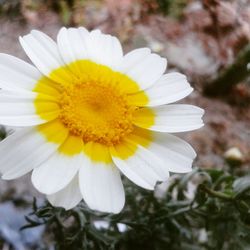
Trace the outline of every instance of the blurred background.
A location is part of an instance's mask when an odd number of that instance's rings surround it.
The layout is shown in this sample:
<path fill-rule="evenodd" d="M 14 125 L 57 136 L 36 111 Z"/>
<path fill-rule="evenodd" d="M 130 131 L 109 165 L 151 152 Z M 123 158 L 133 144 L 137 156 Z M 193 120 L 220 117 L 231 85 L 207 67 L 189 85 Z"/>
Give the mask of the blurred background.
<path fill-rule="evenodd" d="M 122 43 L 125 53 L 134 48 L 146 47 L 168 59 L 168 72 L 179 71 L 186 74 L 195 91 L 187 98 L 183 102 L 196 105 L 205 109 L 205 126 L 200 130 L 180 135 L 192 145 L 197 152 L 198 156 L 194 165 L 204 169 L 209 168 L 226 169 L 229 162 L 233 163 L 234 172 L 248 172 L 250 165 L 250 44 L 250 0 L 244 0 L 142 0 L 9 0 L 0 0 L 0 52 L 10 54 L 29 61 L 18 42 L 18 36 L 28 34 L 31 29 L 38 29 L 55 38 L 57 33 L 61 26 L 83 26 L 89 29 L 99 28 L 104 32 L 117 36 Z M 26 235 L 25 231 L 21 236 L 17 229 L 24 221 L 23 215 L 29 211 L 33 195 L 42 198 L 31 185 L 29 176 L 25 176 L 16 181 L 0 181 L 0 239 L 0 248 L 6 250 L 11 246 L 17 249 L 26 249 L 27 244 L 32 245 L 40 239 L 42 228 L 34 230 Z M 12 132 L 12 128 L 2 128 L 0 136 L 4 138 L 7 134 Z M 10 218 L 15 221 L 17 227 L 8 227 Z M 17 211 L 21 205 L 22 209 Z"/>

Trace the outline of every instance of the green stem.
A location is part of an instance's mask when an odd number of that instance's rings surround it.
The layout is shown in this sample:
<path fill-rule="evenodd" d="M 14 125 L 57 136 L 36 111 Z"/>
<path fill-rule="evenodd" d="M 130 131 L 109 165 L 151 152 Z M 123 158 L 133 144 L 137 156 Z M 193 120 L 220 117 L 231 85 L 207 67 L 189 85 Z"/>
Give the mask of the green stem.
<path fill-rule="evenodd" d="M 231 201 L 234 199 L 230 196 L 224 193 L 213 190 L 203 185 L 202 186 L 201 184 L 200 189 L 204 191 L 210 195 L 224 200 Z"/>
<path fill-rule="evenodd" d="M 249 76 L 250 76 L 250 69 L 248 66 L 250 62 L 250 44 L 248 44 L 238 55 L 233 64 L 232 64 L 221 73 L 220 73 L 218 77 L 207 84 L 203 92 L 207 95 L 221 95 L 226 93 L 230 91 L 233 86 L 244 80 Z"/>

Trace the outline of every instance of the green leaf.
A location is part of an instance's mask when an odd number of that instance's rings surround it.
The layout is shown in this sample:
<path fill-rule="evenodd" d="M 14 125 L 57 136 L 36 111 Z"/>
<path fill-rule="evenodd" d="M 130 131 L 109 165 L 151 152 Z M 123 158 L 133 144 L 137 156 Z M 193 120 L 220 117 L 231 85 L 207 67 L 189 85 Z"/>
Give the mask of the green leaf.
<path fill-rule="evenodd" d="M 238 179 L 234 181 L 233 186 L 233 190 L 235 194 L 235 197 L 237 197 L 244 194 L 244 193 L 250 189 L 250 176 L 248 175 L 249 176 L 245 176 Z"/>

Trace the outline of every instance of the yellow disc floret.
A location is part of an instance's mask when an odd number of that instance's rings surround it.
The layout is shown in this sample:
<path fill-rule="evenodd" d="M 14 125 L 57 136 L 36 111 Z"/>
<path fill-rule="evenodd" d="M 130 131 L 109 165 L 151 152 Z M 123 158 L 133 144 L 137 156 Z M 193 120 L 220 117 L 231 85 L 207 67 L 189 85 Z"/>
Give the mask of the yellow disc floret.
<path fill-rule="evenodd" d="M 119 144 L 127 136 L 133 132 L 134 128 L 133 124 L 137 107 L 131 103 L 131 95 L 136 92 L 140 91 L 138 84 L 122 73 L 116 72 L 108 67 L 86 60 L 80 60 L 57 69 L 51 72 L 49 78 L 40 79 L 34 91 L 44 92 L 49 95 L 50 89 L 48 89 L 48 81 L 51 81 L 51 88 L 56 89 L 52 94 L 57 97 L 59 108 L 59 120 L 68 130 L 72 135 L 81 137 L 84 143 L 95 142 L 108 146 L 113 146 Z M 41 113 L 41 103 L 35 101 L 36 110 L 42 118 L 46 119 Z M 140 99 L 147 104 L 148 99 L 146 95 L 141 91 Z"/>
<path fill-rule="evenodd" d="M 68 87 L 63 91 L 60 102 L 61 111 L 59 117 L 72 134 L 80 136 L 85 143 L 92 141 L 107 145 L 113 145 L 118 143 L 127 135 L 133 131 L 133 114 L 135 107 L 128 105 L 125 94 L 120 93 L 113 85 L 105 86 L 99 82 L 87 82 L 85 83 L 79 83 Z"/>

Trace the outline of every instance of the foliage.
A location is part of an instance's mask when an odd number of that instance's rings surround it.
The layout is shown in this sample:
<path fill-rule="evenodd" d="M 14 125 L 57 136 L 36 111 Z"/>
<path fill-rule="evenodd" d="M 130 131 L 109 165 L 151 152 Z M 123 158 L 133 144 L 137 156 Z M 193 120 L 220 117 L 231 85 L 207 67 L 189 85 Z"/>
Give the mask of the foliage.
<path fill-rule="evenodd" d="M 231 90 L 233 86 L 243 81 L 250 76 L 250 43 L 246 46 L 245 46 L 238 55 L 234 62 L 225 69 L 214 79 L 209 83 L 208 82 L 204 90 L 204 93 L 208 95 L 225 95 L 225 93 L 227 93 Z"/>
<path fill-rule="evenodd" d="M 7 133 L 5 127 L 4 126 L 0 126 L 0 141 L 4 139 L 5 138 Z"/>
<path fill-rule="evenodd" d="M 0 0 L 0 17 L 3 14 L 7 15 L 11 17 L 11 16 L 20 15 L 20 10 L 21 6 L 20 4 L 20 0 L 10 0 L 12 1 L 6 0 Z"/>
<path fill-rule="evenodd" d="M 186 0 L 156 0 L 156 3 L 157 1 L 159 11 L 166 15 L 168 15 L 174 17 L 180 17 L 183 11 L 183 9 L 186 5 L 188 1 Z"/>
<path fill-rule="evenodd" d="M 56 249 L 142 249 L 146 250 L 177 249 L 193 250 L 198 249 L 233 249 L 242 250 L 250 248 L 250 176 L 238 178 L 222 170 L 204 170 L 196 169 L 188 175 L 176 175 L 171 177 L 167 191 L 163 196 L 156 198 L 156 194 L 141 189 L 131 184 L 126 183 L 126 205 L 121 214 L 113 215 L 96 212 L 89 210 L 84 203 L 69 211 L 59 208 L 54 208 L 48 204 L 38 208 L 34 201 L 33 213 L 26 217 L 28 222 L 23 228 L 34 227 L 43 224 L 47 226 L 47 235 L 53 235 Z M 99 221 L 106 223 L 106 227 L 100 228 L 95 224 Z M 189 192 L 191 182 L 196 192 Z M 125 230 L 120 229 L 123 224 Z"/>

